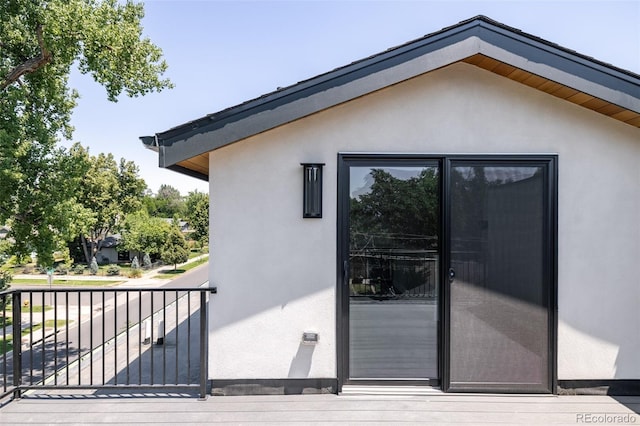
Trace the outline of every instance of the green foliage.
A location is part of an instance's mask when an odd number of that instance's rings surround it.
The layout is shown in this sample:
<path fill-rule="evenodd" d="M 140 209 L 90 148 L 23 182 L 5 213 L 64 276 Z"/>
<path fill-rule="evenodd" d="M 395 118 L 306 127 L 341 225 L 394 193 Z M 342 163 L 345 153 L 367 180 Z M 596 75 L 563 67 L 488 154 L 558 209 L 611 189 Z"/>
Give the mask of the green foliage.
<path fill-rule="evenodd" d="M 111 265 L 107 268 L 106 273 L 109 276 L 116 276 L 120 275 L 120 267 L 117 265 Z"/>
<path fill-rule="evenodd" d="M 185 200 L 177 189 L 169 185 L 164 184 L 159 187 L 158 193 L 154 196 L 151 193 L 146 195 L 143 203 L 150 216 L 166 218 L 183 217 L 186 213 L 187 208 L 186 205 Z"/>
<path fill-rule="evenodd" d="M 71 269 L 69 264 L 64 263 L 60 263 L 56 266 L 55 271 L 56 273 L 61 275 L 65 275 L 68 274 Z"/>
<path fill-rule="evenodd" d="M 177 269 L 177 264 L 182 263 L 187 261 L 189 257 L 189 251 L 187 243 L 181 231 L 176 227 L 172 227 L 170 232 L 164 245 L 161 252 L 161 258 L 163 262 L 174 265 L 174 270 Z"/>
<path fill-rule="evenodd" d="M 137 96 L 171 87 L 170 81 L 160 78 L 166 69 L 160 49 L 142 36 L 143 5 L 132 1 L 102 0 L 49 0 L 45 2 L 26 0 L 13 0 L 0 2 L 0 171 L 0 223 L 10 222 L 16 243 L 13 249 L 21 258 L 35 250 L 40 264 L 49 267 L 53 264 L 52 253 L 62 247 L 71 234 L 80 235 L 79 228 L 91 214 L 75 197 L 75 193 L 86 172 L 82 149 L 75 147 L 68 151 L 55 146 L 61 137 L 72 137 L 71 116 L 79 94 L 67 85 L 71 67 L 77 65 L 81 73 L 89 74 L 106 89 L 108 99 L 116 102 L 119 95 Z"/>
<path fill-rule="evenodd" d="M 0 180 L 7 176 L 7 184 L 0 185 L 0 224 L 6 219 L 11 226 L 10 236 L 16 241 L 11 250 L 18 258 L 25 258 L 32 252 L 36 252 L 39 264 L 46 267 L 53 266 L 53 252 L 64 250 L 66 241 L 78 234 L 83 222 L 89 219 L 89 212 L 77 202 L 75 195 L 88 168 L 84 160 L 87 152 L 79 145 L 75 145 L 70 149 L 48 149 L 37 143 L 23 143 L 20 150 L 13 152 L 13 158 L 9 158 L 4 146 L 0 145 Z"/>
<path fill-rule="evenodd" d="M 209 198 L 207 194 L 197 191 L 189 193 L 186 201 L 187 211 L 187 217 L 190 226 L 193 230 L 193 238 L 197 241 L 204 245 L 208 242 L 209 230 Z"/>
<path fill-rule="evenodd" d="M 134 256 L 134 257 L 131 263 L 131 268 L 134 270 L 140 269 L 140 265 L 137 256 Z"/>
<path fill-rule="evenodd" d="M 9 283 L 10 283 L 12 279 L 12 275 L 9 271 L 0 269 L 0 291 L 2 291 L 9 287 Z"/>
<path fill-rule="evenodd" d="M 139 269 L 132 269 L 128 271 L 127 276 L 130 278 L 138 278 L 142 276 L 142 270 L 138 268 Z"/>
<path fill-rule="evenodd" d="M 171 230 L 171 225 L 162 219 L 158 218 L 149 217 L 145 211 L 140 211 L 127 216 L 124 226 L 121 232 L 122 238 L 121 244 L 124 249 L 136 252 L 145 252 L 145 258 L 152 254 L 159 255 L 164 245 Z M 146 267 L 146 263 L 143 257 L 143 261 Z M 152 260 L 149 259 L 149 266 Z"/>
<path fill-rule="evenodd" d="M 3 240 L 0 240 L 0 265 L 2 265 L 7 262 L 8 262 L 11 256 L 11 249 L 12 245 L 11 242 L 5 239 L 1 239 Z"/>
<path fill-rule="evenodd" d="M 152 265 L 151 259 L 148 252 L 146 252 L 143 257 L 143 266 L 145 269 L 149 269 L 153 266 Z"/>
<path fill-rule="evenodd" d="M 89 268 L 91 275 L 95 275 L 98 273 L 99 269 L 99 267 L 97 261 L 95 257 L 94 256 L 91 260 L 89 267 Z"/>
<path fill-rule="evenodd" d="M 138 177 L 138 168 L 133 162 L 129 162 L 122 159 L 117 163 L 112 154 L 101 154 L 95 157 L 87 155 L 86 160 L 89 166 L 84 179 L 84 183 L 78 193 L 78 201 L 91 216 L 81 231 L 80 238 L 87 261 L 100 249 L 102 241 L 120 225 L 123 218 L 141 207 L 141 201 L 146 185 L 143 179 Z"/>

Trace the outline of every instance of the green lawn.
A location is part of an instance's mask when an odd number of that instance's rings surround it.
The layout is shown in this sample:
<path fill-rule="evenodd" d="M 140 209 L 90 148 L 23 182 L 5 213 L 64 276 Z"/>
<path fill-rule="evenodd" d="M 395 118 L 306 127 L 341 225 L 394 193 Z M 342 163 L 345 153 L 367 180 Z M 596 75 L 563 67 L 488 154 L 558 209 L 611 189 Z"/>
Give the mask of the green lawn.
<path fill-rule="evenodd" d="M 63 327 L 67 324 L 67 320 L 56 320 L 58 321 L 50 320 L 45 320 L 45 328 L 52 328 L 56 327 L 59 329 Z M 27 335 L 31 332 L 39 331 L 42 327 L 42 323 L 38 323 L 21 331 L 23 336 Z M 73 321 L 68 322 L 72 323 Z"/>
<path fill-rule="evenodd" d="M 203 264 L 208 262 L 209 258 L 207 254 L 207 256 L 182 266 L 178 269 L 175 270 L 171 269 L 166 269 L 162 270 L 159 274 L 156 275 L 152 278 L 165 279 L 171 279 L 190 270 Z"/>
<path fill-rule="evenodd" d="M 35 313 L 40 313 L 44 311 L 42 310 L 48 311 L 54 308 L 53 307 L 48 305 L 47 305 L 43 307 L 43 305 L 34 305 L 30 307 L 29 305 L 23 305 L 21 308 L 21 312 L 26 313 L 32 312 Z M 6 311 L 8 312 L 12 312 L 12 306 L 7 306 Z M 0 325 L 2 320 L 0 316 Z M 6 319 L 10 321 L 10 317 Z"/>
<path fill-rule="evenodd" d="M 1 337 L 0 338 L 0 354 L 11 351 L 13 349 L 12 338 L 11 336 L 7 336 L 6 340 Z"/>
<path fill-rule="evenodd" d="M 82 279 L 74 280 L 55 279 L 54 277 L 53 285 L 74 286 L 107 286 L 121 283 L 123 280 L 80 280 Z M 26 279 L 13 279 L 10 284 L 44 285 L 48 285 L 48 279 L 32 278 L 28 278 Z"/>

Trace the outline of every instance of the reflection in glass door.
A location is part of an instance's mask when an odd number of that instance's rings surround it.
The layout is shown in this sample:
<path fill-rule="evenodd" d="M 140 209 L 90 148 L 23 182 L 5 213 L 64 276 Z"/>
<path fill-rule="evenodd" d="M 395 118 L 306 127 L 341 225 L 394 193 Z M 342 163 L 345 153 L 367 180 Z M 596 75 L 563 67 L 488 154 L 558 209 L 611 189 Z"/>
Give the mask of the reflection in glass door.
<path fill-rule="evenodd" d="M 421 380 L 438 378 L 438 329 L 440 186 L 439 164 L 434 161 L 409 164 L 386 162 L 379 166 L 353 165 L 349 166 L 348 247 L 348 366 L 348 379 Z"/>

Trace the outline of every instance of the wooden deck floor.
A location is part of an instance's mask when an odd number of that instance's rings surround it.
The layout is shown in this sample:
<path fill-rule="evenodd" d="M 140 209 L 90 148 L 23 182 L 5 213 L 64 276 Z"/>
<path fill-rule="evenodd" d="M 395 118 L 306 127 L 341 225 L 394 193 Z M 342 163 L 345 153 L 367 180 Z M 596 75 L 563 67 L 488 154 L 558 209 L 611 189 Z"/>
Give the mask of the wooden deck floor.
<path fill-rule="evenodd" d="M 205 402 L 189 396 L 142 394 L 119 395 L 104 393 L 89 393 L 83 395 L 75 394 L 32 395 L 12 402 L 0 408 L 0 425 L 42 425 L 46 424 L 85 425 L 124 424 L 134 425 L 261 424 L 285 425 L 332 424 L 410 424 L 523 425 L 640 424 L 640 397 L 576 396 L 544 396 L 440 394 L 424 396 L 328 395 L 251 396 L 209 397 Z"/>

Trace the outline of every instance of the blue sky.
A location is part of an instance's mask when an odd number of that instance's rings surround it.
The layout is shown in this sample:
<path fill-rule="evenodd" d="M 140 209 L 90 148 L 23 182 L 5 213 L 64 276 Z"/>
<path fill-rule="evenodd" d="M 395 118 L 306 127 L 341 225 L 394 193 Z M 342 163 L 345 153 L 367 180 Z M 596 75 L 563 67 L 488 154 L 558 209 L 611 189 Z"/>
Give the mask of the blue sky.
<path fill-rule="evenodd" d="M 137 137 L 156 133 L 259 96 L 406 42 L 480 14 L 597 59 L 640 74 L 640 0 L 626 1 L 285 1 L 215 1 L 147 0 L 145 4 L 144 33 L 163 49 L 169 68 L 167 75 L 176 84 L 174 89 L 132 99 L 122 96 L 117 104 L 108 102 L 104 90 L 89 77 L 73 73 L 71 83 L 81 94 L 72 122 L 76 129 L 73 140 L 89 147 L 91 153 L 110 152 L 118 159 L 122 157 L 136 162 L 150 189 L 155 192 L 161 184 L 171 184 L 185 195 L 192 190 L 208 191 L 207 183 L 166 170 L 158 169 L 156 154 L 143 148 Z"/>

